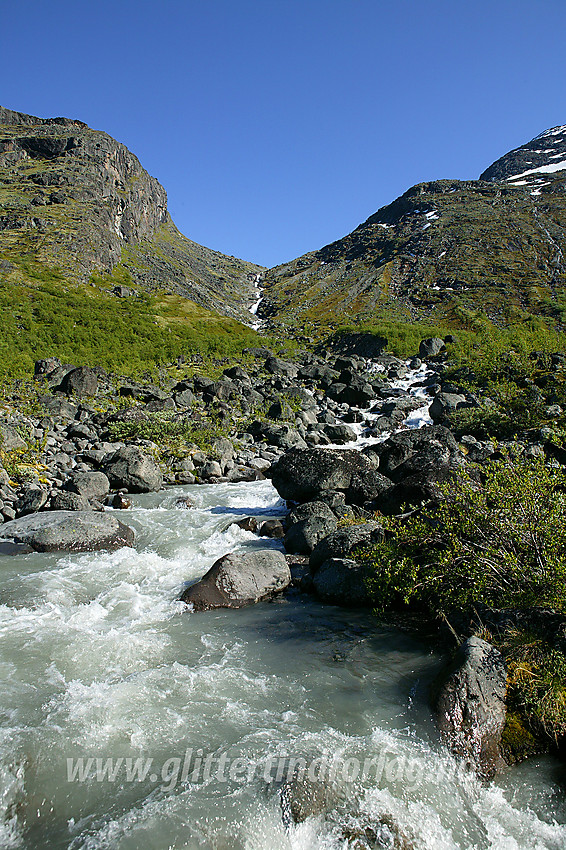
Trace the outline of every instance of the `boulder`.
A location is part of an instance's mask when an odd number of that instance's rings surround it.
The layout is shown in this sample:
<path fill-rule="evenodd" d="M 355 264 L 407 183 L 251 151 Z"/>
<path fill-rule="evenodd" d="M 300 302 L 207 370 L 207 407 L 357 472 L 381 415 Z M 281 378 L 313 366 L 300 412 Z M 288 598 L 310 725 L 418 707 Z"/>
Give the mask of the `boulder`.
<path fill-rule="evenodd" d="M 96 371 L 86 366 L 81 366 L 67 373 L 61 383 L 61 389 L 68 395 L 75 394 L 79 396 L 94 396 L 98 387 L 98 376 Z"/>
<path fill-rule="evenodd" d="M 48 496 L 46 492 L 43 488 L 36 484 L 32 484 L 20 490 L 18 497 L 14 504 L 14 508 L 18 516 L 22 516 L 39 511 L 46 504 Z"/>
<path fill-rule="evenodd" d="M 443 338 L 428 338 L 421 341 L 419 347 L 419 357 L 423 359 L 428 357 L 435 356 L 445 349 L 445 344 Z"/>
<path fill-rule="evenodd" d="M 349 558 L 353 550 L 357 548 L 375 544 L 382 541 L 384 534 L 383 529 L 378 522 L 373 521 L 339 528 L 320 541 L 310 555 L 310 562 L 311 572 L 315 575 L 324 562 L 330 559 L 343 558 Z"/>
<path fill-rule="evenodd" d="M 90 511 L 71 511 L 61 510 L 34 514 L 8 522 L 1 526 L 0 533 L 3 539 L 27 545 L 38 552 L 61 551 L 92 551 L 101 549 L 112 550 L 125 546 L 132 546 L 134 541 L 134 531 L 109 514 Z"/>
<path fill-rule="evenodd" d="M 402 481 L 407 476 L 407 469 L 402 464 L 418 455 L 423 461 L 443 464 L 460 463 L 463 458 L 458 445 L 452 433 L 446 428 L 442 426 L 433 426 L 415 430 L 409 430 L 396 433 L 380 444 L 375 445 L 362 450 L 362 454 L 374 460 L 377 458 L 380 472 L 394 482 Z"/>
<path fill-rule="evenodd" d="M 282 359 L 270 355 L 265 362 L 265 369 L 270 373 L 274 375 L 295 378 L 299 372 L 298 367 L 291 363 Z"/>
<path fill-rule="evenodd" d="M 351 442 L 355 442 L 357 439 L 357 435 L 348 425 L 341 423 L 335 424 L 326 424 L 323 429 L 324 433 L 328 436 L 329 440 L 333 443 L 342 445 Z"/>
<path fill-rule="evenodd" d="M 258 532 L 259 536 L 275 539 L 280 539 L 284 537 L 285 533 L 281 520 L 274 518 L 263 521 L 259 527 Z"/>
<path fill-rule="evenodd" d="M 307 555 L 311 553 L 318 543 L 321 540 L 337 529 L 337 520 L 333 513 L 331 517 L 327 516 L 314 515 L 296 522 L 291 525 L 284 537 L 284 544 L 286 551 L 292 554 L 302 554 Z"/>
<path fill-rule="evenodd" d="M 244 552 L 228 554 L 217 560 L 206 574 L 197 582 L 186 589 L 180 597 L 181 601 L 193 605 L 196 612 L 217 608 L 239 608 L 269 598 L 287 587 L 291 580 L 290 571 L 284 555 L 280 552 L 271 550 L 249 550 Z"/>
<path fill-rule="evenodd" d="M 435 397 L 429 409 L 429 413 L 434 422 L 441 422 L 445 420 L 450 413 L 463 407 L 469 406 L 466 397 L 460 394 L 444 392 L 440 392 Z"/>
<path fill-rule="evenodd" d="M 448 479 L 464 461 L 464 457 L 450 431 L 442 426 L 433 426 L 418 430 L 398 432 L 381 444 L 369 447 L 361 453 L 379 459 L 379 469 L 389 479 L 394 482 L 394 486 L 383 490 L 375 497 L 368 499 L 367 508 L 380 511 L 386 514 L 396 514 L 406 505 L 412 506 L 431 501 L 438 501 L 443 497 L 438 484 Z"/>
<path fill-rule="evenodd" d="M 108 478 L 112 487 L 116 489 L 124 489 L 128 492 L 143 492 L 158 491 L 163 485 L 163 475 L 153 457 L 135 446 L 130 445 L 120 448 L 103 461 L 102 470 Z"/>
<path fill-rule="evenodd" d="M 326 601 L 345 606 L 368 606 L 372 604 L 372 599 L 367 586 L 368 571 L 355 560 L 344 558 L 330 558 L 322 563 L 313 578 L 313 586 L 317 595 Z"/>
<path fill-rule="evenodd" d="M 26 443 L 19 434 L 17 430 L 12 426 L 4 424 L 0 424 L 0 446 L 5 450 L 9 451 L 24 448 L 26 447 Z"/>
<path fill-rule="evenodd" d="M 506 716 L 505 696 L 506 692 L 506 669 L 502 655 L 497 649 L 479 637 L 471 636 L 460 646 L 450 666 L 440 677 L 433 703 L 435 713 L 442 737 L 453 752 L 471 761 L 482 774 L 489 776 L 501 765 L 499 746 Z"/>
<path fill-rule="evenodd" d="M 347 503 L 360 504 L 375 497 L 392 483 L 377 472 L 378 460 L 353 449 L 328 450 L 317 448 L 291 450 L 281 457 L 271 468 L 272 482 L 282 498 L 297 502 L 306 502 L 319 499 L 321 494 L 326 491 L 341 491 L 344 495 Z"/>
<path fill-rule="evenodd" d="M 55 357 L 37 360 L 34 365 L 34 377 L 37 378 L 43 377 L 51 373 L 62 366 L 61 361 Z"/>
<path fill-rule="evenodd" d="M 256 420 L 246 430 L 256 438 L 261 438 L 271 445 L 287 450 L 294 448 L 306 448 L 306 444 L 297 430 L 287 423 L 280 424 L 263 422 Z"/>
<path fill-rule="evenodd" d="M 50 499 L 50 510 L 55 511 L 88 511 L 93 509 L 87 498 L 77 493 L 64 490 L 52 492 Z"/>
<path fill-rule="evenodd" d="M 88 500 L 94 499 L 98 501 L 104 501 L 110 490 L 110 483 L 108 477 L 102 472 L 91 472 L 73 472 L 65 484 L 65 489 L 73 493 L 79 494 Z"/>

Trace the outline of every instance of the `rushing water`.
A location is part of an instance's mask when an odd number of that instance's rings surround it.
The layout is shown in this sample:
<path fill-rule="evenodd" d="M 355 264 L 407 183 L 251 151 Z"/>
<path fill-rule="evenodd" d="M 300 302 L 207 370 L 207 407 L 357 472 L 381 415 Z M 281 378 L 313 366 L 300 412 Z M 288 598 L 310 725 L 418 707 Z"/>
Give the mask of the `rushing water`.
<path fill-rule="evenodd" d="M 198 579 L 220 555 L 244 547 L 277 545 L 230 524 L 242 516 L 279 516 L 284 508 L 269 481 L 251 483 L 184 487 L 139 497 L 124 517 L 136 530 L 136 549 L 75 555 L 41 554 L 0 558 L 0 847 L 33 850 L 177 850 L 347 850 L 345 835 L 387 818 L 418 848 L 444 849 L 561 850 L 566 846 L 566 808 L 557 765 L 550 759 L 533 760 L 505 772 L 495 784 L 484 786 L 441 747 L 427 704 L 427 690 L 439 661 L 404 633 L 377 626 L 370 614 L 323 605 L 294 591 L 279 600 L 242 609 L 195 613 L 176 601 L 184 582 Z M 278 789 L 294 761 L 328 790 L 321 813 L 296 826 L 284 823 Z M 410 428 L 427 424 L 430 399 L 418 385 L 426 376 L 426 366 L 393 383 L 424 402 L 405 422 Z M 369 437 L 355 424 L 358 448 L 387 436 Z M 385 826 L 380 846 L 391 846 Z M 187 496 L 194 505 L 188 509 L 178 502 Z"/>
<path fill-rule="evenodd" d="M 193 613 L 175 601 L 184 582 L 199 577 L 218 556 L 236 548 L 270 544 L 228 524 L 242 515 L 279 515 L 283 509 L 269 481 L 247 484 L 185 487 L 138 497 L 127 517 L 136 530 L 136 549 L 74 555 L 37 554 L 1 559 L 0 666 L 2 673 L 0 749 L 1 847 L 138 850 L 176 848 L 335 850 L 345 847 L 342 829 L 391 817 L 418 848 L 563 848 L 566 844 L 565 812 L 553 761 L 544 758 L 507 771 L 497 783 L 485 787 L 441 749 L 425 700 L 427 686 L 439 663 L 413 640 L 396 630 L 376 627 L 369 614 L 339 609 L 291 592 L 284 600 L 239 610 Z M 328 770 L 327 812 L 285 829 L 273 781 L 294 756 Z M 145 778 L 126 776 L 127 759 L 153 760 Z M 113 759 L 114 781 L 86 759 Z M 185 510 L 175 503 L 180 495 L 189 495 L 195 507 Z M 70 776 L 80 763 L 81 758 L 87 777 Z M 208 775 L 197 767 L 209 757 Z M 369 764 L 366 776 L 355 769 Z"/>

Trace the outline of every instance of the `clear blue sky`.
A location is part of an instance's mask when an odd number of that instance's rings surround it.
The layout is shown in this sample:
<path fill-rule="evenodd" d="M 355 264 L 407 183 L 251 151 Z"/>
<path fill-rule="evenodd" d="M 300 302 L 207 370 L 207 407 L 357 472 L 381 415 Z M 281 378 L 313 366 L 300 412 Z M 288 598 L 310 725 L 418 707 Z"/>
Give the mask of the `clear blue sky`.
<path fill-rule="evenodd" d="M 62 115 L 79 118 L 125 143 L 168 191 L 170 212 L 181 231 L 202 244 L 270 267 L 337 239 L 416 182 L 439 178 L 474 178 L 496 158 L 549 127 L 566 123 L 566 0 L 244 0 L 90 0 L 3 0 L 0 4 L 1 105 L 44 117 Z"/>

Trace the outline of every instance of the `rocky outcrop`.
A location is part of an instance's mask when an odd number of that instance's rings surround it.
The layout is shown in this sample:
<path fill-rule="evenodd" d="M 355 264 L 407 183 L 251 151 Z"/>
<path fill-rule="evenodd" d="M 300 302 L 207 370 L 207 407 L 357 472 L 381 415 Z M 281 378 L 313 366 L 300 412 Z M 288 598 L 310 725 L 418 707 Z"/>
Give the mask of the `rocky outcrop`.
<path fill-rule="evenodd" d="M 47 513 L 37 513 L 5 523 L 0 528 L 0 534 L 3 539 L 16 543 L 25 545 L 38 552 L 63 551 L 74 552 L 103 550 L 111 550 L 133 545 L 134 535 L 133 530 L 108 514 L 89 512 L 77 512 L 60 510 Z"/>
<path fill-rule="evenodd" d="M 443 739 L 455 753 L 471 761 L 482 774 L 490 775 L 503 763 L 498 750 L 506 716 L 506 667 L 501 653 L 487 642 L 478 637 L 472 636 L 466 640 L 458 650 L 451 665 L 441 676 L 437 683 L 434 698 L 434 710 Z"/>
<path fill-rule="evenodd" d="M 252 550 L 235 554 L 231 553 L 217 560 L 206 574 L 196 583 L 187 588 L 180 597 L 181 601 L 193 606 L 195 611 L 201 611 L 217 608 L 239 608 L 269 598 L 285 589 L 291 581 L 291 575 L 284 554 L 273 550 Z"/>
<path fill-rule="evenodd" d="M 145 171 L 134 154 L 107 134 L 90 128 L 82 122 L 65 119 L 43 119 L 0 108 L 0 181 L 4 190 L 0 207 L 0 248 L 19 237 L 26 242 L 26 256 L 48 266 L 59 266 L 75 282 L 86 283 L 92 272 L 109 272 L 124 260 L 122 283 L 133 284 L 121 288 L 116 296 L 135 296 L 137 287 L 147 291 L 165 289 L 191 299 L 202 306 L 236 318 L 249 319 L 247 309 L 256 297 L 256 285 L 260 267 L 211 250 L 192 242 L 177 231 L 168 213 L 166 190 Z M 7 268 L 5 277 L 11 282 L 12 272 Z"/>

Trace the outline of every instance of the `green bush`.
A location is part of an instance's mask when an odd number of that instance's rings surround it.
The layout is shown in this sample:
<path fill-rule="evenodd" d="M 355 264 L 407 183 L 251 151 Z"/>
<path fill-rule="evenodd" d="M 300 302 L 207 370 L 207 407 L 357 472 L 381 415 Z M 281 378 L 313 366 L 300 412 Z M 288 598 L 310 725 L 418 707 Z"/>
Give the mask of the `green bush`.
<path fill-rule="evenodd" d="M 129 441 L 139 439 L 148 440 L 155 443 L 168 454 L 181 457 L 189 453 L 191 445 L 195 445 L 200 449 L 209 453 L 213 452 L 214 441 L 221 436 L 226 436 L 226 430 L 214 417 L 212 412 L 210 417 L 205 421 L 194 421 L 164 412 L 154 412 L 129 420 L 115 422 L 110 424 L 108 430 L 111 439 L 117 441 Z"/>
<path fill-rule="evenodd" d="M 429 507 L 407 518 L 383 518 L 388 532 L 386 541 L 362 553 L 362 560 L 372 568 L 370 583 L 377 608 L 385 609 L 394 605 L 413 603 L 433 613 L 446 613 L 454 609 L 469 609 L 478 602 L 493 607 L 521 607 L 544 605 L 563 610 L 566 600 L 566 481 L 563 471 L 549 468 L 543 459 L 492 462 L 486 467 L 481 484 L 463 469 L 456 478 L 442 486 L 444 501 L 436 508 Z"/>

